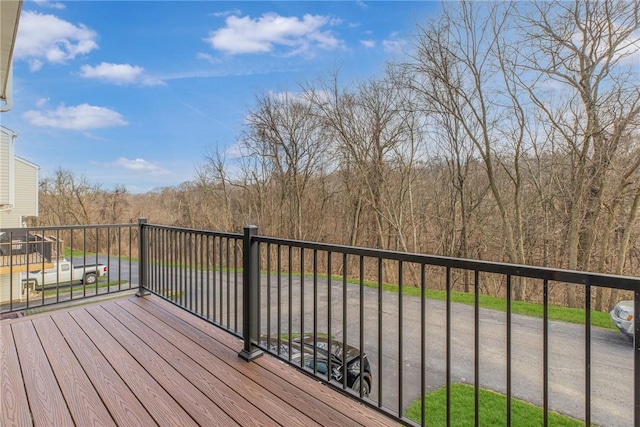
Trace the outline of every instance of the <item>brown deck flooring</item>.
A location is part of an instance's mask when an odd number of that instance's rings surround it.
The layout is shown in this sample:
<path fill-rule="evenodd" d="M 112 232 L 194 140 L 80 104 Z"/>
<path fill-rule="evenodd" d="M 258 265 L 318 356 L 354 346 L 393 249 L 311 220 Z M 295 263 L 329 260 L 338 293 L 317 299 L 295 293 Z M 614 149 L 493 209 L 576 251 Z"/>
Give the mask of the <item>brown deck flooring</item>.
<path fill-rule="evenodd" d="M 132 297 L 0 322 L 2 334 L 0 339 L 1 411 L 0 426 L 96 426 L 100 425 L 143 426 L 155 425 L 172 426 L 202 425 L 207 426 L 257 425 L 308 426 L 379 426 L 396 424 L 375 411 L 365 407 L 269 356 L 262 357 L 250 363 L 236 356 L 242 347 L 241 341 L 222 330 L 154 296 Z"/>

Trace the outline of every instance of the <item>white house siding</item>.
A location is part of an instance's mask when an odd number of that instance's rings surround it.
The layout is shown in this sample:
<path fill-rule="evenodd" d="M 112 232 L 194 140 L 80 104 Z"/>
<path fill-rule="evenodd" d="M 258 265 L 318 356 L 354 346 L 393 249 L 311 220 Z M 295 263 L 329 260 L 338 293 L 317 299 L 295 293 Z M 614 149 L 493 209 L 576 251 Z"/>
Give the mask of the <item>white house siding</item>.
<path fill-rule="evenodd" d="M 15 157 L 15 206 L 11 213 L 23 216 L 38 216 L 38 177 L 39 167 L 21 158 Z"/>
<path fill-rule="evenodd" d="M 10 274 L 0 274 L 0 303 L 6 303 L 10 301 L 10 299 L 14 301 L 18 301 L 22 298 L 21 275 L 20 273 L 13 273 L 13 281 Z M 10 284 L 14 285 L 13 286 L 13 293 L 10 292 Z"/>
<path fill-rule="evenodd" d="M 15 215 L 9 212 L 0 212 L 0 230 L 7 228 L 17 228 L 22 227 L 22 222 L 21 215 Z"/>
<path fill-rule="evenodd" d="M 7 207 L 13 203 L 12 195 L 10 190 L 11 188 L 13 173 L 13 135 L 8 132 L 4 128 L 0 128 L 0 211 L 3 207 Z"/>
<path fill-rule="evenodd" d="M 14 228 L 21 227 L 23 222 L 23 218 L 29 216 L 38 216 L 39 210 L 38 185 L 39 173 L 39 167 L 23 159 L 14 156 L 14 167 L 12 168 L 15 175 L 13 182 L 14 203 L 10 209 L 0 209 L 0 228 Z"/>

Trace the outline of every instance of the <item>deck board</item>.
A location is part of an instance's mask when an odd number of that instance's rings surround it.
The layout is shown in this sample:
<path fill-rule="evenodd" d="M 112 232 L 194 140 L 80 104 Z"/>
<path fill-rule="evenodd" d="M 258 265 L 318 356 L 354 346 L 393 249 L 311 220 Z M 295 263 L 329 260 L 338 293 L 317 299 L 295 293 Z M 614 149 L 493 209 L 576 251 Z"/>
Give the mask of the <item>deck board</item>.
<path fill-rule="evenodd" d="M 53 322 L 52 318 L 42 318 L 32 321 L 53 371 L 59 386 L 71 412 L 76 424 L 90 426 L 115 426 L 114 421 L 102 403 L 100 397 L 71 350 L 66 344 L 62 335 Z"/>
<path fill-rule="evenodd" d="M 88 311 L 123 347 L 158 383 L 193 419 L 198 425 L 211 425 L 217 422 L 231 426 L 236 424 L 232 419 L 204 394 L 189 382 L 179 371 L 175 369 L 161 357 L 159 353 L 154 351 L 136 336 L 103 307 L 92 307 Z M 146 330 L 142 334 L 150 335 L 154 331 Z M 139 325 L 134 322 L 130 326 Z"/>
<path fill-rule="evenodd" d="M 35 425 L 65 426 L 74 424 L 71 415 L 59 389 L 57 382 L 33 325 L 31 322 L 21 322 L 12 325 L 12 330 L 15 341 L 22 374 L 32 416 Z"/>
<path fill-rule="evenodd" d="M 238 353 L 242 347 L 240 341 L 229 335 L 232 342 L 232 347 L 228 347 L 220 342 L 212 342 L 211 337 L 201 330 L 193 327 L 184 320 L 174 316 L 170 313 L 150 304 L 145 304 L 142 300 L 141 303 L 164 322 L 168 323 L 180 333 L 199 343 L 203 351 L 197 350 L 193 353 L 201 363 L 207 363 L 209 369 L 216 373 L 222 381 L 234 388 L 260 410 L 269 412 L 276 422 L 282 425 L 299 425 L 314 426 L 321 425 L 310 416 L 307 411 L 301 412 L 298 408 L 307 406 L 295 406 L 295 400 L 291 401 L 291 394 L 300 394 L 297 389 L 292 393 L 281 394 L 281 390 L 277 386 L 277 378 L 271 375 L 265 377 L 260 375 L 262 370 L 254 363 L 243 363 L 238 365 Z M 179 308 L 174 313 L 189 320 L 190 315 Z M 240 376 L 230 370 L 231 365 L 235 367 Z M 340 418 L 345 423 L 332 425 L 349 425 L 348 421 Z M 199 322 L 201 327 L 206 327 L 204 322 Z M 162 307 L 169 310 L 173 307 Z"/>
<path fill-rule="evenodd" d="M 389 425 L 389 420 L 381 415 L 362 406 L 309 378 L 309 377 L 270 357 L 257 358 L 255 363 L 247 364 L 243 373 L 260 385 L 274 392 L 292 408 L 305 408 L 304 412 L 310 418 L 324 425 L 335 425 L 346 426 L 353 425 L 382 426 Z M 171 315 L 181 319 L 182 323 L 173 323 L 174 327 L 181 328 L 181 332 L 204 345 L 213 337 L 221 344 L 214 347 L 220 352 L 222 348 L 227 347 L 226 353 L 218 353 L 220 358 L 232 364 L 237 357 L 237 353 L 242 347 L 241 342 L 231 335 L 218 333 L 218 328 L 205 322 L 190 322 L 192 316 L 180 308 L 160 300 L 151 304 L 143 299 L 129 301 L 147 309 L 152 313 L 156 314 L 167 322 L 171 322 Z M 308 425 L 300 422 L 295 425 Z M 301 388 L 299 384 L 306 384 Z"/>
<path fill-rule="evenodd" d="M 90 339 L 67 312 L 51 316 L 54 321 L 87 374 L 106 407 L 108 408 L 117 425 L 143 426 L 154 425 L 155 421 L 111 365 L 107 361 Z"/>
<path fill-rule="evenodd" d="M 99 322 L 94 319 L 85 309 L 71 312 L 72 317 L 86 331 L 98 349 L 129 387 L 158 423 L 162 425 L 176 425 L 193 426 L 198 425 L 189 415 L 149 373 L 123 348 L 121 344 L 106 331 Z"/>
<path fill-rule="evenodd" d="M 268 355 L 249 363 L 238 357 L 243 343 L 236 337 L 155 296 L 142 298 L 130 297 L 0 322 L 2 333 L 0 343 L 1 408 L 0 425 L 38 425 L 136 425 L 285 426 L 384 426 L 396 423 Z"/>
<path fill-rule="evenodd" d="M 156 332 L 143 339 L 157 351 L 163 349 L 163 357 L 176 368 L 178 368 L 187 379 L 215 402 L 241 425 L 251 424 L 265 426 L 272 425 L 274 421 L 249 402 L 263 400 L 268 402 L 270 395 L 265 391 L 243 386 L 244 382 L 239 380 L 232 372 L 228 365 L 221 365 L 217 358 L 212 358 L 210 353 L 200 347 L 193 347 L 192 342 L 174 330 L 168 328 L 162 338 Z M 158 320 L 134 304 L 126 301 L 114 308 L 113 312 L 132 322 L 140 322 L 149 326 Z M 185 348 L 193 349 L 189 355 L 180 350 Z M 238 392 L 243 390 L 247 392 L 245 396 Z M 173 344 L 167 346 L 164 341 Z"/>
<path fill-rule="evenodd" d="M 22 392 L 24 389 L 24 385 L 20 371 L 20 367 L 17 352 L 13 340 L 11 329 L 10 325 L 3 325 L 1 329 L 0 346 L 0 375 L 1 387 L 0 391 L 1 401 L 0 412 L 2 415 L 2 425 L 7 427 L 12 426 L 33 426 L 29 411 L 29 407 L 26 394 Z"/>

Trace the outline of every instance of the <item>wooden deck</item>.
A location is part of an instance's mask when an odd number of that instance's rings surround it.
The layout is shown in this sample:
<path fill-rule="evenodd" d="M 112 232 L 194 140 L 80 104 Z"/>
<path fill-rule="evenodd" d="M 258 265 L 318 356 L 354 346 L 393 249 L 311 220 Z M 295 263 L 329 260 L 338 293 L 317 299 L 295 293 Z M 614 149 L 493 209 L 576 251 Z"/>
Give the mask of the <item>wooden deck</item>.
<path fill-rule="evenodd" d="M 236 337 L 154 296 L 142 298 L 131 297 L 0 322 L 2 333 L 0 343 L 1 405 L 0 426 L 96 426 L 100 425 L 143 426 L 155 425 L 170 426 L 202 425 L 207 426 L 259 425 L 306 426 L 381 426 L 398 424 L 267 355 L 249 363 L 237 356 L 243 345 Z"/>
<path fill-rule="evenodd" d="M 42 255 L 38 253 L 31 253 L 27 255 L 15 255 L 11 256 L 7 255 L 0 255 L 0 274 L 4 274 L 17 273 L 29 271 L 38 271 L 44 269 L 54 268 L 54 263 L 50 260 L 43 259 Z"/>

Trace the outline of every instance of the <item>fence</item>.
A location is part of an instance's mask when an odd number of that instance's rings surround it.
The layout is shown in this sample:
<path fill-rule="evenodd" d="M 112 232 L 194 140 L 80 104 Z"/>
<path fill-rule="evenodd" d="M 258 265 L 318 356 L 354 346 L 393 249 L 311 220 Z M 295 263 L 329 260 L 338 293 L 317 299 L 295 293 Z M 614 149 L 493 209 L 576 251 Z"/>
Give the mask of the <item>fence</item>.
<path fill-rule="evenodd" d="M 472 386 L 475 425 L 480 424 L 481 390 L 485 388 L 502 392 L 506 397 L 504 408 L 507 426 L 512 424 L 512 404 L 517 397 L 541 406 L 540 425 L 549 425 L 555 409 L 583 420 L 585 424 L 640 425 L 640 341 L 636 338 L 631 349 L 619 333 L 591 327 L 591 293 L 594 285 L 625 291 L 634 298 L 634 313 L 640 312 L 640 279 L 572 271 L 393 252 L 258 236 L 256 227 L 246 227 L 243 234 L 213 232 L 147 224 L 141 220 L 139 293 L 153 292 L 244 339 L 244 347 L 239 356 L 251 361 L 266 351 L 407 425 L 424 424 L 431 409 L 422 397 L 436 388 L 444 391 L 446 402 L 443 416 L 448 422 L 452 419 L 453 389 L 458 382 Z M 555 287 L 579 285 L 583 302 L 582 325 L 551 321 L 549 295 Z M 541 318 L 516 315 L 515 287 L 525 287 L 541 301 Z M 502 310 L 485 309 L 481 288 L 488 281 L 503 283 L 505 298 L 499 301 Z M 467 305 L 453 302 L 455 283 L 473 277 Z M 639 322 L 635 317 L 635 337 L 640 337 Z M 414 415 L 409 418 L 406 411 L 413 401 Z"/>
<path fill-rule="evenodd" d="M 120 224 L 115 225 L 62 226 L 54 227 L 38 227 L 15 229 L 4 229 L 0 234 L 2 250 L 0 254 L 0 313 L 7 313 L 25 310 L 137 288 L 138 284 L 138 265 L 137 258 L 139 224 Z"/>

